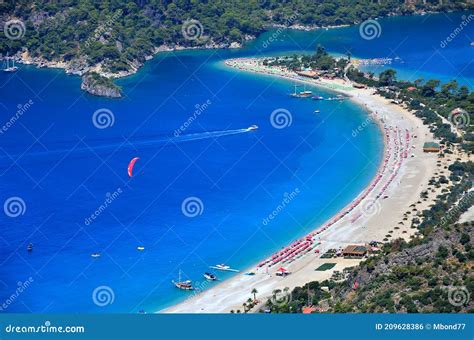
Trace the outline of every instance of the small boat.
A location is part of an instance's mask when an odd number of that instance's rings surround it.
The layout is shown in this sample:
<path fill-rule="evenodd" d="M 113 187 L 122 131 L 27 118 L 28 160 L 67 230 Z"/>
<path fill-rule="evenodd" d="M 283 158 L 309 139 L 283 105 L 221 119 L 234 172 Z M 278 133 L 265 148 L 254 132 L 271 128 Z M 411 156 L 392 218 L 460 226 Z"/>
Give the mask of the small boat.
<path fill-rule="evenodd" d="M 176 281 L 172 280 L 172 283 L 178 288 L 184 290 L 193 290 L 192 281 L 188 280 L 184 281 L 181 281 L 181 271 L 179 271 L 179 274 L 178 281 Z"/>
<path fill-rule="evenodd" d="M 142 246 L 137 246 L 137 250 L 142 251 L 146 248 Z"/>
<path fill-rule="evenodd" d="M 320 110 L 315 110 L 314 113 L 320 113 Z"/>
<path fill-rule="evenodd" d="M 312 95 L 312 91 L 309 91 L 305 89 L 305 85 L 304 88 L 304 90 L 299 92 L 296 91 L 297 86 L 295 82 L 294 88 L 294 92 L 290 94 L 290 96 L 298 98 L 302 98 L 309 97 Z"/>
<path fill-rule="evenodd" d="M 13 58 L 12 60 L 12 64 L 10 67 L 9 59 L 12 59 L 7 57 L 4 63 L 4 66 L 3 71 L 6 72 L 15 72 L 19 69 L 17 68 L 19 67 L 15 66 L 15 62 Z"/>
<path fill-rule="evenodd" d="M 312 95 L 312 91 L 308 91 L 307 90 L 299 92 L 299 97 L 310 97 Z"/>
<path fill-rule="evenodd" d="M 100 253 L 93 253 L 92 252 L 91 257 L 96 258 L 100 257 L 101 256 Z"/>
<path fill-rule="evenodd" d="M 229 266 L 224 264 L 219 264 L 215 266 L 210 266 L 210 268 L 219 270 L 226 271 L 239 272 L 239 270 L 233 269 Z"/>
<path fill-rule="evenodd" d="M 253 131 L 258 129 L 258 126 L 256 125 L 252 125 L 246 130 Z"/>
<path fill-rule="evenodd" d="M 211 281 L 215 281 L 217 280 L 217 276 L 211 273 L 206 272 L 205 274 L 204 272 L 204 276 L 206 280 Z"/>
<path fill-rule="evenodd" d="M 33 244 L 31 243 L 29 243 L 27 247 L 27 251 L 29 252 L 33 251 Z"/>
<path fill-rule="evenodd" d="M 243 275 L 252 276 L 256 275 L 255 274 L 255 272 L 247 272 Z"/>
<path fill-rule="evenodd" d="M 324 97 L 320 96 L 313 96 L 312 99 L 315 100 L 324 100 Z"/>

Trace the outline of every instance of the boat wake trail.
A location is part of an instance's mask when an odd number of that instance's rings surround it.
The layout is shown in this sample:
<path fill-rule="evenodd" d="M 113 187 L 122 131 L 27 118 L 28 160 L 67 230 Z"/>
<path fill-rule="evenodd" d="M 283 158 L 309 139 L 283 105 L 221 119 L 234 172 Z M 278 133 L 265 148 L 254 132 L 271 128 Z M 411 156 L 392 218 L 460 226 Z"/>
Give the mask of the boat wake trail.
<path fill-rule="evenodd" d="M 107 151 L 116 152 L 122 150 L 133 149 L 138 150 L 145 147 L 173 145 L 174 144 L 201 140 L 210 139 L 214 139 L 226 136 L 241 134 L 253 131 L 256 128 L 250 127 L 249 128 L 204 132 L 178 135 L 172 137 L 164 136 L 130 139 L 119 142 L 97 145 L 97 141 L 91 142 L 83 141 L 82 145 L 72 146 L 68 148 L 44 150 L 45 151 L 28 152 L 23 154 L 9 155 L 1 155 L 0 159 L 13 159 L 29 157 L 36 157 L 78 155 L 88 152 L 103 153 L 101 152 Z"/>

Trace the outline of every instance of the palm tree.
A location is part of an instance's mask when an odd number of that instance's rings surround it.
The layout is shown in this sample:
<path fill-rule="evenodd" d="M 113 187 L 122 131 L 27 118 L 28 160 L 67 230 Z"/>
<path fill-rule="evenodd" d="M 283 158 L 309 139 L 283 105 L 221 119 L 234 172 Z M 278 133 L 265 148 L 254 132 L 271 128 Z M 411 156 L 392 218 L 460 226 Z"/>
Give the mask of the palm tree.
<path fill-rule="evenodd" d="M 254 305 L 253 306 L 253 302 L 251 298 L 248 298 L 247 303 L 248 308 L 249 312 L 251 308 L 252 309 Z"/>
<path fill-rule="evenodd" d="M 243 305 L 245 314 L 247 311 L 247 303 L 244 302 Z"/>
<path fill-rule="evenodd" d="M 252 295 L 253 293 L 254 297 L 254 301 L 257 301 L 256 296 L 256 295 L 258 292 L 256 288 L 253 288 L 251 292 Z"/>

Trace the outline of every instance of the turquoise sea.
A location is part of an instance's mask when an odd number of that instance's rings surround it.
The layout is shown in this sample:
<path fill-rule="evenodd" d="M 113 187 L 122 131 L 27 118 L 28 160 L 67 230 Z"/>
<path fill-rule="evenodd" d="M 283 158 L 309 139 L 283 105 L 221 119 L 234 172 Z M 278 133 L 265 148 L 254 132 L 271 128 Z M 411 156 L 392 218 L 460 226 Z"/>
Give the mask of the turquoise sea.
<path fill-rule="evenodd" d="M 370 41 L 361 38 L 358 27 L 309 32 L 295 31 L 269 31 L 239 50 L 209 50 L 162 53 L 149 62 L 136 74 L 118 81 L 125 94 L 124 99 L 114 100 L 90 96 L 80 91 L 80 79 L 58 70 L 22 66 L 16 74 L 0 73 L 2 129 L 0 149 L 1 201 L 18 203 L 14 206 L 5 204 L 4 214 L 0 214 L 0 292 L 1 312 L 122 312 L 155 311 L 187 298 L 190 294 L 176 289 L 170 282 L 181 274 L 203 290 L 210 287 L 201 276 L 210 266 L 222 262 L 243 269 L 320 225 L 348 203 L 370 182 L 379 164 L 383 147 L 380 133 L 376 125 L 370 125 L 354 138 L 351 132 L 366 121 L 366 112 L 349 101 L 334 102 L 291 99 L 287 94 L 293 90 L 289 81 L 234 71 L 223 66 L 223 60 L 233 57 L 283 54 L 291 52 L 311 52 L 320 42 L 332 53 L 351 53 L 354 57 L 371 58 L 397 56 L 404 61 L 393 65 L 403 77 L 411 79 L 432 76 L 445 80 L 455 77 L 468 86 L 474 78 L 473 48 L 467 48 L 474 25 L 469 25 L 446 48 L 439 48 L 440 39 L 450 34 L 465 14 L 454 13 L 380 20 L 381 36 Z M 285 113 L 284 127 L 271 123 L 272 112 Z M 139 157 L 130 179 L 127 174 L 127 166 L 132 157 Z M 334 95 L 326 90 L 312 88 L 317 95 L 328 96 Z M 33 243 L 33 252 L 26 251 L 28 243 Z M 221 280 L 235 274 L 219 274 Z M 247 131 L 254 124 L 260 127 L 255 131 Z M 91 253 L 101 253 L 97 259 Z"/>

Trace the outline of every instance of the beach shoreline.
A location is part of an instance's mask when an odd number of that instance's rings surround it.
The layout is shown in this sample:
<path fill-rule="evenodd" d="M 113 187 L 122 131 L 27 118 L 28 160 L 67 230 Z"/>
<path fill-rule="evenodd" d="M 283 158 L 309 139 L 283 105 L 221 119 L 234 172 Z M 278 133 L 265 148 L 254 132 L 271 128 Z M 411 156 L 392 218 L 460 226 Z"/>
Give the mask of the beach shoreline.
<path fill-rule="evenodd" d="M 330 249 L 341 249 L 349 244 L 362 245 L 373 241 L 386 242 L 388 237 L 409 239 L 417 230 L 408 226 L 408 210 L 417 202 L 417 211 L 421 211 L 429 206 L 436 196 L 437 192 L 430 192 L 427 201 L 419 202 L 421 192 L 427 190 L 428 182 L 436 169 L 437 155 L 423 153 L 422 146 L 424 142 L 434 140 L 428 128 L 417 118 L 405 109 L 374 93 L 374 89 L 355 89 L 350 81 L 339 79 L 328 79 L 320 80 L 304 78 L 291 71 L 259 66 L 256 58 L 226 59 L 226 65 L 240 71 L 278 77 L 328 89 L 344 95 L 355 104 L 362 106 L 368 113 L 368 123 L 373 122 L 378 124 L 383 134 L 384 148 L 382 161 L 376 174 L 366 188 L 348 205 L 326 222 L 283 250 L 291 254 L 297 252 L 296 256 L 287 261 L 288 255 L 282 251 L 248 268 L 243 272 L 255 272 L 253 276 L 238 274 L 201 293 L 193 295 L 183 302 L 160 311 L 166 313 L 226 313 L 243 309 L 241 304 L 251 297 L 250 290 L 256 288 L 259 292 L 260 307 L 275 289 L 293 288 L 311 281 L 329 279 L 334 271 L 357 265 L 361 261 L 341 258 L 329 259 L 321 259 L 320 255 Z M 275 270 L 284 265 L 292 274 L 285 277 L 278 277 Z M 324 263 L 335 263 L 331 270 L 319 272 L 313 270 Z M 306 97 L 294 100 L 311 100 Z"/>

